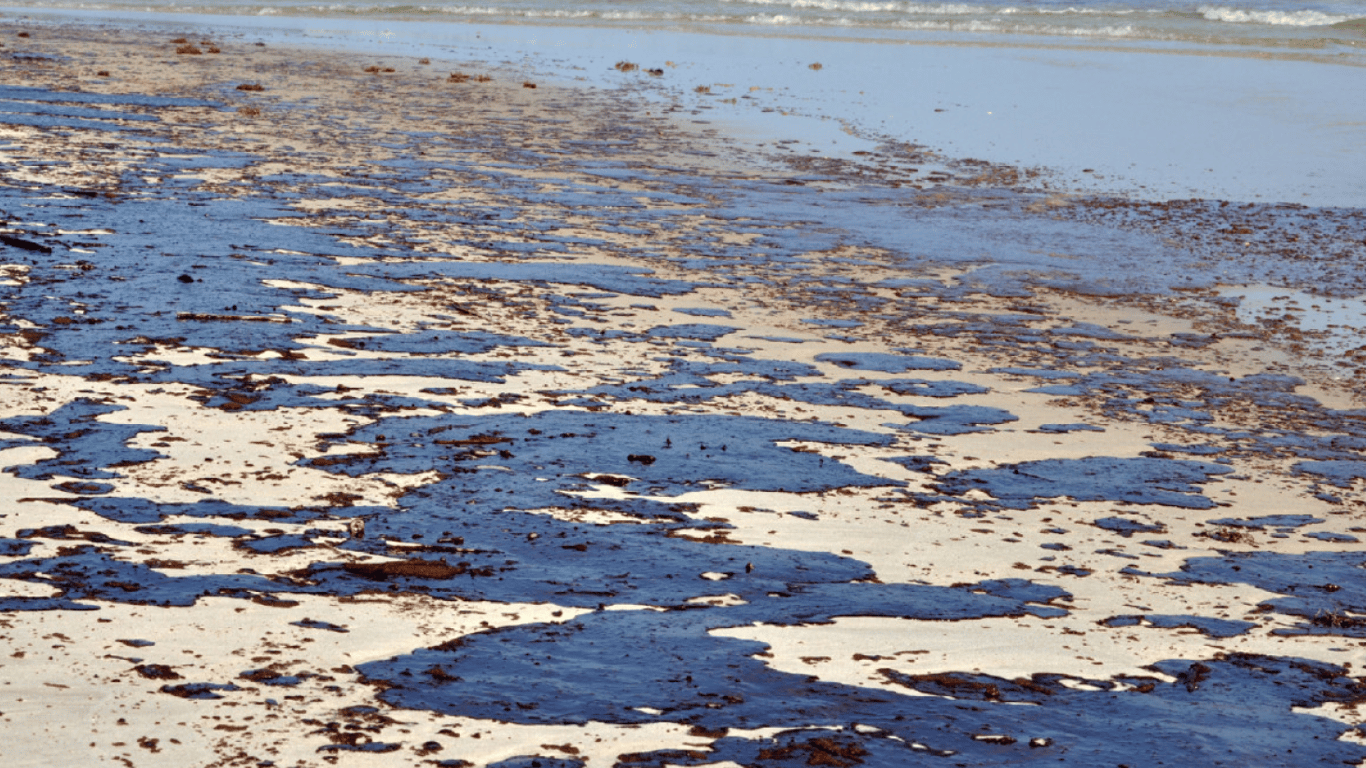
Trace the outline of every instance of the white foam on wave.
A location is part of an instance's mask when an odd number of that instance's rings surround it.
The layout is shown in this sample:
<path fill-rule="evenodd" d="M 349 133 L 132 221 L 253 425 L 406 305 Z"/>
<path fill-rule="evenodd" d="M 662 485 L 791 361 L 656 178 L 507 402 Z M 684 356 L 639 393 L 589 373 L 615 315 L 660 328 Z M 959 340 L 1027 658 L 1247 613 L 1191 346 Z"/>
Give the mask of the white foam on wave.
<path fill-rule="evenodd" d="M 1051 35 L 1074 37 L 1133 37 L 1141 31 L 1132 25 L 1071 25 L 1052 23 L 1031 23 L 1021 20 L 964 18 L 955 12 L 946 13 L 947 18 L 876 19 L 862 16 L 855 12 L 853 16 L 803 13 L 765 13 L 728 15 L 633 11 L 580 10 L 500 7 L 465 5 L 441 5 L 410 8 L 419 12 L 434 12 L 450 16 L 575 20 L 594 19 L 610 22 L 685 22 L 711 24 L 746 24 L 765 27 L 792 27 L 797 26 L 863 28 L 892 27 L 909 30 L 1007 34 Z M 864 3 L 845 0 L 726 0 L 760 5 L 789 6 L 802 3 L 813 8 L 848 6 L 909 7 L 908 3 Z M 923 8 L 969 8 L 963 5 L 927 6 Z M 351 12 L 363 10 L 352 5 Z"/>
<path fill-rule="evenodd" d="M 775 25 L 781 26 L 808 23 L 812 20 L 785 15 L 766 15 L 753 15 L 746 18 L 745 21 L 752 24 Z"/>
<path fill-rule="evenodd" d="M 987 6 L 962 3 L 919 3 L 900 0 L 720 0 L 724 3 L 777 6 L 799 10 L 819 10 L 860 13 L 896 13 L 914 16 L 932 17 L 1035 15 L 1081 16 L 1108 15 L 1122 16 L 1138 13 L 1159 13 L 1132 8 L 1089 8 L 1074 6 L 1056 8 L 1005 6 Z"/>
<path fill-rule="evenodd" d="M 636 11 L 611 11 L 601 13 L 601 18 L 606 20 L 623 21 L 658 21 L 663 20 L 670 21 L 686 18 L 680 14 L 674 13 L 647 13 Z M 692 20 L 700 20 L 700 18 L 688 17 Z"/>
<path fill-rule="evenodd" d="M 1155 9 L 1123 8 L 1114 7 L 1094 8 L 1086 8 L 1071 6 L 1064 8 L 1027 8 L 1007 7 L 996 12 L 1003 14 L 1074 15 L 1078 16 L 1097 15 L 1124 16 L 1135 14 L 1146 14 L 1155 15 L 1163 12 Z"/>
<path fill-rule="evenodd" d="M 721 0 L 727 3 L 754 5 L 775 5 L 797 10 L 802 9 L 862 13 L 885 13 L 892 12 L 909 14 L 939 16 L 966 15 L 978 15 L 1001 11 L 990 7 L 959 3 L 948 3 L 928 4 L 905 2 L 898 0 Z"/>
<path fill-rule="evenodd" d="M 693 20 L 706 20 L 702 17 L 693 18 L 674 13 L 655 13 L 636 11 L 614 11 L 574 10 L 547 8 L 523 8 L 463 5 L 371 5 L 367 6 L 336 4 L 325 6 L 296 6 L 290 9 L 295 13 L 314 14 L 344 13 L 357 16 L 399 14 L 438 14 L 447 16 L 466 17 L 538 19 L 586 19 L 593 18 L 614 21 L 668 21 L 686 18 Z M 277 15 L 282 12 L 276 8 L 266 7 L 258 11 L 256 15 Z"/>
<path fill-rule="evenodd" d="M 1076 37 L 1132 37 L 1139 32 L 1131 25 L 1111 25 L 1084 27 L 1072 27 L 1055 25 L 1010 23 L 998 21 L 980 20 L 973 20 L 964 22 L 942 21 L 901 21 L 896 23 L 897 27 L 905 29 L 931 31 L 964 32 L 999 34 L 1034 34 Z"/>
<path fill-rule="evenodd" d="M 597 13 L 585 10 L 577 11 L 546 9 L 523 9 L 501 8 L 482 6 L 419 6 L 418 10 L 424 12 L 432 12 L 457 16 L 489 16 L 531 18 L 577 19 L 598 17 Z"/>
<path fill-rule="evenodd" d="M 1327 26 L 1350 20 L 1352 16 L 1334 15 L 1315 10 L 1282 11 L 1264 10 L 1250 10 L 1221 6 L 1201 6 L 1198 10 L 1206 20 L 1236 23 L 1254 23 L 1277 26 Z"/>
<path fill-rule="evenodd" d="M 469 16 L 498 15 L 507 13 L 506 9 L 472 6 L 438 6 L 436 7 L 424 6 L 422 10 L 429 10 L 451 15 L 465 15 Z"/>

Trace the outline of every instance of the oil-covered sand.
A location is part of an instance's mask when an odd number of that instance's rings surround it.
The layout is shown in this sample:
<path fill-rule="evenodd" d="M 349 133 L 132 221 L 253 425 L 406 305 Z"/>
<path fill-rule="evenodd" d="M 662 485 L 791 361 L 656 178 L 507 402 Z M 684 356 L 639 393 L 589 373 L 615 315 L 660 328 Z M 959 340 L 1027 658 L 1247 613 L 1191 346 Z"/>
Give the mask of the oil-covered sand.
<path fill-rule="evenodd" d="M 0 448 L 0 728 L 7 763 L 20 765 L 979 766 L 1358 765 L 1366 609 L 1361 328 L 1366 222 L 1359 210 L 1194 201 L 1155 203 L 1046 192 L 1037 173 L 890 144 L 846 159 L 758 154 L 694 118 L 707 93 L 661 111 L 634 91 L 534 82 L 513 69 L 256 46 L 250 39 L 11 24 L 0 27 L 0 271 Z"/>

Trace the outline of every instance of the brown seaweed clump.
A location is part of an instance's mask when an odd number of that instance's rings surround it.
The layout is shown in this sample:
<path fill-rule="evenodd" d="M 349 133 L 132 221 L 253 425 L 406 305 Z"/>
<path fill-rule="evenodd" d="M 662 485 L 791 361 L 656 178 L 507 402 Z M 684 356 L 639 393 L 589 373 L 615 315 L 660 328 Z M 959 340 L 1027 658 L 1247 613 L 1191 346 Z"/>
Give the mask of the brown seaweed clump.
<path fill-rule="evenodd" d="M 452 566 L 444 562 L 418 559 L 369 563 L 346 563 L 343 568 L 349 573 L 371 579 L 380 580 L 395 576 L 402 577 L 434 579 L 447 579 L 467 572 L 468 568 L 463 565 Z"/>

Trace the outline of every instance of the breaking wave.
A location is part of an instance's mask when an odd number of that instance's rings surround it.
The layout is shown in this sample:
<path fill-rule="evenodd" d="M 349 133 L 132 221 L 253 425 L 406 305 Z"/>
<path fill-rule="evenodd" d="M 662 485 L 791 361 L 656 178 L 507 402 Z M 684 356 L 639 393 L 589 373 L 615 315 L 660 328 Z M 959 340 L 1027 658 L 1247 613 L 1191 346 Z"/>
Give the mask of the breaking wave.
<path fill-rule="evenodd" d="M 1285 0 L 1233 0 L 1237 5 L 1185 0 L 971 0 L 961 2 L 924 0 L 574 0 L 428 0 L 419 3 L 366 0 L 7 0 L 20 6 L 68 9 L 306 17 L 423 18 L 480 23 L 531 23 L 628 26 L 656 25 L 722 27 L 773 34 L 806 33 L 815 30 L 854 36 L 921 32 L 951 34 L 1018 35 L 1188 43 L 1269 46 L 1333 45 L 1345 39 L 1355 46 L 1366 23 L 1366 0 L 1317 0 L 1312 8 Z"/>
<path fill-rule="evenodd" d="M 1248 10 L 1223 6 L 1202 6 L 1197 10 L 1206 19 L 1212 21 L 1240 23 L 1252 23 L 1277 26 L 1293 26 L 1297 27 L 1318 26 L 1328 26 L 1351 20 L 1353 16 L 1328 14 L 1317 10 L 1284 11 L 1276 10 Z"/>

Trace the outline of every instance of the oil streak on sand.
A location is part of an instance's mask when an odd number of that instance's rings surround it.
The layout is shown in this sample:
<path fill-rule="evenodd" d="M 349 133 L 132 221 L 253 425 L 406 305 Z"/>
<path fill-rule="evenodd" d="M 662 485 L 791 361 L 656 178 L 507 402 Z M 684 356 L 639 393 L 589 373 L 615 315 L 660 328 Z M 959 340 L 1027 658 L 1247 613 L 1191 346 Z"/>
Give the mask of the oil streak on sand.
<path fill-rule="evenodd" d="M 696 119 L 710 95 L 699 89 L 663 103 L 641 96 L 654 74 L 625 60 L 609 87 L 545 81 L 511 66 L 259 45 L 250 36 L 9 22 L 0 27 L 3 302 L 0 390 L 0 727 L 9 764 L 578 766 L 1359 765 L 1366 584 L 1361 578 L 1366 435 L 1359 322 L 1366 226 L 1360 209 L 1058 193 L 1032 169 L 950 157 L 895 140 L 836 157 L 737 140 Z"/>

